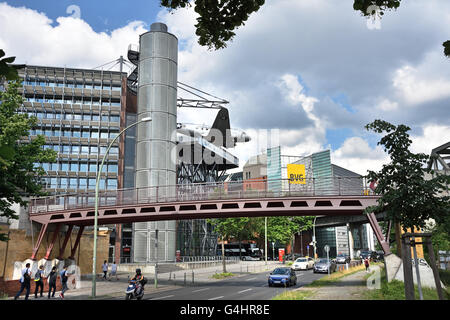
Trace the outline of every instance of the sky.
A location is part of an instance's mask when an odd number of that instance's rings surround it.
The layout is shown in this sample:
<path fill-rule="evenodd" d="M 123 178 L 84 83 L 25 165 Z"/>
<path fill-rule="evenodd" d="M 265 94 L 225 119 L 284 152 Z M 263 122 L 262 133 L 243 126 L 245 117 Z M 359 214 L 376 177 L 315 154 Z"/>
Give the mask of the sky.
<path fill-rule="evenodd" d="M 283 0 L 269 1 L 238 30 L 234 39 L 225 49 L 215 51 L 199 46 L 195 32 L 196 14 L 193 7 L 170 12 L 160 6 L 158 0 L 135 1 L 58 1 L 40 0 L 0 1 L 0 46 L 8 56 L 16 56 L 16 62 L 40 65 L 94 68 L 116 59 L 121 55 L 126 56 L 128 45 L 138 43 L 139 35 L 147 31 L 152 22 L 164 22 L 179 41 L 178 80 L 227 100 L 232 127 L 242 129 L 252 137 L 251 142 L 240 144 L 230 151 L 240 158 L 241 167 L 248 158 L 265 150 L 269 136 L 272 145 L 281 144 L 282 154 L 303 156 L 330 148 L 332 163 L 364 175 L 369 170 L 379 170 L 390 158 L 377 143 L 382 136 L 368 131 L 363 127 L 377 118 L 396 124 L 405 124 L 411 128 L 412 151 L 429 154 L 432 149 L 450 141 L 450 59 L 444 57 L 442 43 L 450 37 L 450 2 L 446 0 L 403 1 L 399 10 L 387 12 L 381 20 L 368 20 L 352 9 L 353 0 Z M 218 110 L 199 110 L 179 108 L 178 122 L 212 124 Z"/>

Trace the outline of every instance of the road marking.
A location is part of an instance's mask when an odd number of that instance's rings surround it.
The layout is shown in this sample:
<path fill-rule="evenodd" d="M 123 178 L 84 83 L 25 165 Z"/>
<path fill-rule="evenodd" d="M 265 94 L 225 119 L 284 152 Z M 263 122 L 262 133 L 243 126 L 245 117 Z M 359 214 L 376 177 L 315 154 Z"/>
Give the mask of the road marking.
<path fill-rule="evenodd" d="M 204 289 L 200 289 L 192 291 L 194 294 L 194 292 L 198 292 L 206 290 L 209 290 L 211 288 L 202 288 Z"/>
<path fill-rule="evenodd" d="M 247 279 L 244 281 L 248 281 L 258 279 L 254 277 L 254 278 Z"/>
<path fill-rule="evenodd" d="M 149 299 L 152 300 L 156 300 L 168 298 L 172 297 L 175 295 L 170 295 L 168 296 L 160 297 Z"/>
<path fill-rule="evenodd" d="M 240 293 L 246 292 L 252 290 L 251 288 L 249 289 L 244 290 L 237 292 Z"/>
<path fill-rule="evenodd" d="M 221 296 L 217 297 L 208 299 L 209 300 L 215 300 L 223 298 L 225 296 Z"/>

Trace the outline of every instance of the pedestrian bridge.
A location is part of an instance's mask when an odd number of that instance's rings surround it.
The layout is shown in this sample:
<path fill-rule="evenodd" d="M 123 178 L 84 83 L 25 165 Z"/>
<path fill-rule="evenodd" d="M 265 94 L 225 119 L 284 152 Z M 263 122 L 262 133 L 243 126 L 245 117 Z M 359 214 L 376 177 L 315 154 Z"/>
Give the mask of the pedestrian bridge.
<path fill-rule="evenodd" d="M 329 177 L 305 179 L 302 184 L 294 184 L 286 179 L 212 183 L 186 184 L 170 186 L 100 191 L 98 198 L 98 225 L 169 220 L 245 217 L 284 216 L 360 215 L 369 206 L 377 205 L 378 196 L 373 194 L 364 178 L 356 177 L 343 178 Z M 62 225 L 68 225 L 69 229 L 61 249 L 63 253 L 73 227 L 80 226 L 75 246 L 75 250 L 85 226 L 94 225 L 95 213 L 95 192 L 61 195 L 31 199 L 29 208 L 30 220 L 42 224 L 41 230 L 31 259 L 34 259 L 44 236 L 50 225 L 54 225 L 53 240 L 47 250 L 46 259 L 49 256 L 58 232 Z"/>

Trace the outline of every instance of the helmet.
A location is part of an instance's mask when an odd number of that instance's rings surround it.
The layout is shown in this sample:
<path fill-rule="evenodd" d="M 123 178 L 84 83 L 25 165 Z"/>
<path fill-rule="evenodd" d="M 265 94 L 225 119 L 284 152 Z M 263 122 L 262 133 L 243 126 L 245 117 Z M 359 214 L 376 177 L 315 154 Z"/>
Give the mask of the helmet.
<path fill-rule="evenodd" d="M 136 269 L 136 274 L 140 274 L 139 275 L 141 274 L 141 269 L 139 268 Z"/>

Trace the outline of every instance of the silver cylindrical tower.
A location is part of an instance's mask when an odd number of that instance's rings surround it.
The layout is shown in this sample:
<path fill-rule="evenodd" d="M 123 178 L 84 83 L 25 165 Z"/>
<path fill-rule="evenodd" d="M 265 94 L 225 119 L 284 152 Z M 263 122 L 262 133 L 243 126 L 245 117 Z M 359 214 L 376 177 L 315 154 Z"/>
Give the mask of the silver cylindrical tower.
<path fill-rule="evenodd" d="M 167 188 L 176 184 L 176 161 L 173 157 L 176 146 L 177 102 L 177 72 L 178 40 L 174 35 L 167 32 L 167 25 L 160 23 L 153 23 L 149 32 L 140 35 L 138 75 L 138 94 L 137 121 L 150 116 L 153 121 L 140 124 L 137 129 L 136 150 L 136 188 L 142 188 L 139 197 L 158 197 L 160 201 L 174 192 L 174 188 Z M 175 222 L 162 222 L 154 223 L 135 223 L 135 232 L 141 229 L 141 234 L 136 234 L 136 240 L 141 239 L 141 243 L 134 246 L 134 254 L 135 260 L 153 261 L 155 257 L 154 248 L 151 244 L 154 231 L 158 227 L 160 238 L 160 242 L 158 246 L 158 260 L 173 260 L 175 256 Z M 142 229 L 147 229 L 146 237 Z M 146 186 L 153 188 L 145 190 Z"/>

